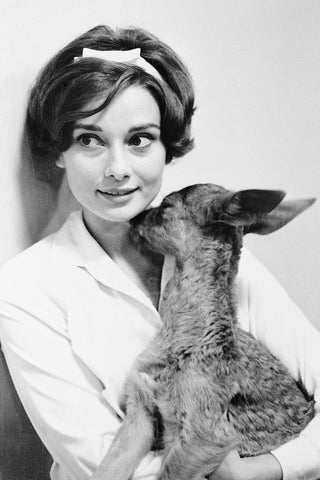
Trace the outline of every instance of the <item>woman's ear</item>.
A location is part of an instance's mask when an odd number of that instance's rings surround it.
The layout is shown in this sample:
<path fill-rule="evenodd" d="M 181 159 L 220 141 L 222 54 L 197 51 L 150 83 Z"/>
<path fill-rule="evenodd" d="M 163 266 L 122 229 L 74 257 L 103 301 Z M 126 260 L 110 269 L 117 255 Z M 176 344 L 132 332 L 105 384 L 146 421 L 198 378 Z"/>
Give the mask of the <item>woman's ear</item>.
<path fill-rule="evenodd" d="M 63 153 L 62 155 L 61 153 L 56 161 L 56 163 L 57 167 L 61 168 L 65 168 L 65 165 Z"/>

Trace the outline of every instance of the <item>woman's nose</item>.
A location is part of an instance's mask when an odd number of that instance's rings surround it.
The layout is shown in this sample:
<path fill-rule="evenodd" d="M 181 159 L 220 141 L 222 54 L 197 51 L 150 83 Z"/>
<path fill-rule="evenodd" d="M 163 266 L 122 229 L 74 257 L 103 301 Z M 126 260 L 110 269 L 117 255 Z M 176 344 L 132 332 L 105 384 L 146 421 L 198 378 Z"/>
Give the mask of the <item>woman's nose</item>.
<path fill-rule="evenodd" d="M 108 154 L 107 165 L 105 169 L 104 175 L 107 177 L 113 177 L 117 180 L 121 180 L 126 177 L 130 176 L 130 167 L 127 159 L 126 152 L 120 147 L 111 147 Z"/>

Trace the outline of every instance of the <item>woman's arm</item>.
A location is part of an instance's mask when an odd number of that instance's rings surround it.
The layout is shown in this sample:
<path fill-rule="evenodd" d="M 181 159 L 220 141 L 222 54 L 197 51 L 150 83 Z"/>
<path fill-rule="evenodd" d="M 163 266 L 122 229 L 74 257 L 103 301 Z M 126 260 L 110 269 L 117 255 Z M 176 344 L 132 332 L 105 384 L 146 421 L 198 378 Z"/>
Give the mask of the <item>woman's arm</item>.
<path fill-rule="evenodd" d="M 26 305 L 17 305 L 5 300 L 0 301 L 0 325 L 1 343 L 12 378 L 24 406 L 37 432 L 56 462 L 54 466 L 58 478 L 63 478 L 58 473 L 61 468 L 69 480 L 87 480 L 93 473 L 106 453 L 120 424 L 120 420 L 105 399 L 103 395 L 104 386 L 93 373 L 72 350 L 70 341 L 65 331 L 54 326 L 56 322 L 48 322 L 44 319 L 59 318 L 61 313 L 51 300 L 29 286 L 25 286 L 24 296 L 28 296 L 36 307 L 33 311 L 28 310 Z M 160 460 L 150 454 L 143 461 L 133 478 L 154 480 L 160 466 Z"/>
<path fill-rule="evenodd" d="M 226 457 L 222 463 L 214 473 L 209 476 L 209 480 L 282 480 L 282 471 L 281 466 L 275 457 L 271 454 L 267 454 L 249 458 L 240 458 L 240 457 L 236 450 L 232 450 Z"/>
<path fill-rule="evenodd" d="M 300 480 L 304 479 L 315 480 L 320 478 L 320 332 L 316 330 L 292 301 L 278 282 L 263 265 L 261 265 L 249 251 L 244 251 L 240 264 L 238 287 L 239 299 L 239 319 L 244 329 L 248 330 L 270 350 L 286 366 L 293 377 L 298 381 L 302 383 L 309 395 L 314 397 L 316 414 L 314 418 L 298 437 L 273 451 L 272 455 L 277 459 L 282 468 L 284 480 Z M 259 457 L 250 459 L 251 464 L 260 462 Z"/>

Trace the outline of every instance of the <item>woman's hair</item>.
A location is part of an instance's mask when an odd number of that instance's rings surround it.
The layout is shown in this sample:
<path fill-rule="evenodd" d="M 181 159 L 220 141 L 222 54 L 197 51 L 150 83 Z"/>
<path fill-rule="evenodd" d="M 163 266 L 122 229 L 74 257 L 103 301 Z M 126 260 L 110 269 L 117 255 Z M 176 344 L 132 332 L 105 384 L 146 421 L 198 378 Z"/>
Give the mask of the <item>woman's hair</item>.
<path fill-rule="evenodd" d="M 55 163 L 60 154 L 71 146 L 73 128 L 76 120 L 93 115 L 107 106 L 116 95 L 131 85 L 137 85 L 147 88 L 156 100 L 161 113 L 161 138 L 166 148 L 168 164 L 175 157 L 180 157 L 193 148 L 193 141 L 190 135 L 190 124 L 194 109 L 194 92 L 190 75 L 185 65 L 170 47 L 145 30 L 133 27 L 114 30 L 107 26 L 97 26 L 75 39 L 50 60 L 40 73 L 31 91 L 27 113 L 26 128 L 32 155 L 41 178 L 50 181 L 57 171 Z M 142 57 L 158 71 L 163 80 L 157 79 L 135 65 L 107 61 L 95 58 L 81 58 L 83 47 L 98 50 L 128 50 L 140 47 Z M 89 103 L 96 100 L 100 101 L 96 109 L 83 110 Z"/>

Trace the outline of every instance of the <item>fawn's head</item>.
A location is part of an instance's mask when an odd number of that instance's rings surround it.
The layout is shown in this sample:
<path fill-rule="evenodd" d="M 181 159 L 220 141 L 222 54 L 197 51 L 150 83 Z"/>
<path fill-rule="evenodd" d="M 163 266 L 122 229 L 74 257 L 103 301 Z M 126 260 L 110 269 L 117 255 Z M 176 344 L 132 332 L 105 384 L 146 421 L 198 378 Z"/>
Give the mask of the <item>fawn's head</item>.
<path fill-rule="evenodd" d="M 286 224 L 315 202 L 314 198 L 307 199 L 283 201 L 285 193 L 278 190 L 245 190 L 233 192 L 213 184 L 196 184 L 184 188 L 165 197 L 160 206 L 143 212 L 131 221 L 134 229 L 149 245 L 152 249 L 159 253 L 173 255 L 181 260 L 196 248 L 204 237 L 212 238 L 223 235 L 234 238 L 238 238 L 247 233 L 267 234 L 277 230 Z"/>

